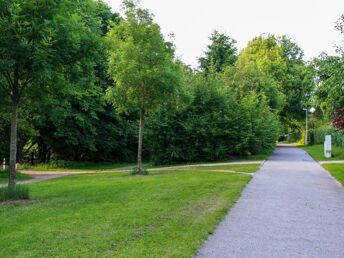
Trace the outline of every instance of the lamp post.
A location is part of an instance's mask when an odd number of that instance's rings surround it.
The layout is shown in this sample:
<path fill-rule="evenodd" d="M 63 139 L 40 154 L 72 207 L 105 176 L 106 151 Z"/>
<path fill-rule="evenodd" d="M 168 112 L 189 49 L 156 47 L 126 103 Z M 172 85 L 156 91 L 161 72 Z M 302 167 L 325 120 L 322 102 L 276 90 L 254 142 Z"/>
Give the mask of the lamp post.
<path fill-rule="evenodd" d="M 308 109 L 304 109 L 306 108 L 302 109 L 306 112 L 306 126 L 305 141 L 305 145 L 308 145 Z"/>

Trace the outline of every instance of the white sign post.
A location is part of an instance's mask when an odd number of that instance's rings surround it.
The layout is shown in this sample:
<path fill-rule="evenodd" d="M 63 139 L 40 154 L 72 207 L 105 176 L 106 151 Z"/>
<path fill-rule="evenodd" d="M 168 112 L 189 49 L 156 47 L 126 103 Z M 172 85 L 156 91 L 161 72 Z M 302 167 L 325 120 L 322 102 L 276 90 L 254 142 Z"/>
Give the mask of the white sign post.
<path fill-rule="evenodd" d="M 324 154 L 325 158 L 331 158 L 332 156 L 332 146 L 331 135 L 327 135 L 325 136 L 324 149 Z"/>

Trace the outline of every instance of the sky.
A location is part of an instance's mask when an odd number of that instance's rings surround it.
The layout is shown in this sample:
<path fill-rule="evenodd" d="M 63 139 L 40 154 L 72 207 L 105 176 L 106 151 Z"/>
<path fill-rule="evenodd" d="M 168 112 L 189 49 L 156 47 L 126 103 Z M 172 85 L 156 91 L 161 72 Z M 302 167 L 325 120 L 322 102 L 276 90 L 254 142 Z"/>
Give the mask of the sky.
<path fill-rule="evenodd" d="M 339 45 L 342 37 L 338 30 L 334 29 L 335 23 L 344 12 L 344 0 L 175 0 L 171 1 L 165 0 L 141 0 L 141 7 L 148 9 L 155 15 L 155 21 L 160 25 L 163 35 L 174 34 L 173 42 L 176 46 L 176 56 L 180 58 L 187 64 L 195 68 L 199 65 L 197 59 L 202 56 L 209 42 L 209 38 L 213 31 L 217 30 L 235 39 L 239 50 L 245 47 L 250 40 L 259 35 L 263 34 L 286 35 L 298 44 L 304 51 L 306 60 L 310 60 L 323 52 L 330 54 L 335 54 L 335 45 Z M 121 0 L 103 0 L 111 7 L 113 11 L 120 12 Z"/>

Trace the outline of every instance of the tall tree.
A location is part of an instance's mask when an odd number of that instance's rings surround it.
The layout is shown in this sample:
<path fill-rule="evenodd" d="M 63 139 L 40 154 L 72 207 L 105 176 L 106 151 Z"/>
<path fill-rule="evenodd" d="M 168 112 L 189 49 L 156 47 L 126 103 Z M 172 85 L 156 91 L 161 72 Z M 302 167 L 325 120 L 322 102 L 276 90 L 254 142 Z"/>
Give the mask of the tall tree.
<path fill-rule="evenodd" d="M 282 56 L 282 50 L 278 45 L 274 36 L 270 36 L 266 38 L 263 36 L 259 36 L 252 40 L 247 47 L 243 49 L 239 55 L 234 71 L 234 75 L 232 75 L 233 84 L 240 89 L 239 95 L 244 96 L 252 92 L 256 92 L 260 94 L 265 95 L 270 106 L 276 113 L 280 113 L 285 105 L 285 96 L 282 91 L 282 83 L 280 78 L 285 75 L 286 68 L 286 64 Z"/>
<path fill-rule="evenodd" d="M 120 21 L 119 25 L 113 26 L 108 35 L 110 48 L 109 53 L 109 73 L 115 83 L 107 92 L 108 100 L 117 108 L 122 111 L 137 110 L 140 112 L 137 163 L 139 175 L 144 172 L 142 168 L 142 151 L 143 131 L 145 115 L 158 107 L 168 99 L 173 96 L 180 82 L 181 76 L 179 67 L 174 61 L 174 49 L 171 43 L 165 41 L 158 25 L 153 20 L 152 15 L 146 10 L 140 8 L 132 1 L 124 1 L 123 5 L 125 12 L 125 18 Z"/>
<path fill-rule="evenodd" d="M 318 84 L 316 88 L 316 103 L 323 112 L 327 119 L 331 119 L 334 125 L 344 131 L 344 78 L 344 45 L 340 46 L 337 46 L 337 50 L 338 56 L 330 56 L 326 54 L 323 54 L 318 58 L 314 61 L 314 67 L 316 72 Z M 344 35 L 344 16 L 343 14 L 336 24 L 336 28 Z"/>
<path fill-rule="evenodd" d="M 96 25 L 101 22 L 97 19 L 90 19 L 90 13 L 86 14 L 84 10 L 96 11 L 98 7 L 95 2 L 90 0 L 81 2 L 49 0 L 44 1 L 36 0 L 18 0 L 14 1 L 0 0 L 0 88 L 8 97 L 10 101 L 11 115 L 10 160 L 9 189 L 15 191 L 16 181 L 17 135 L 18 108 L 23 101 L 31 97 L 46 94 L 50 91 L 62 91 L 73 85 L 77 80 L 80 87 L 94 83 L 94 77 L 92 73 L 94 65 L 84 55 L 94 52 L 94 42 L 98 41 L 100 33 L 97 33 Z M 79 80 L 81 73 L 85 76 L 83 80 Z"/>
<path fill-rule="evenodd" d="M 237 57 L 237 49 L 235 46 L 236 41 L 230 37 L 215 30 L 213 34 L 211 35 L 210 39 L 211 43 L 210 44 L 205 52 L 205 57 L 199 58 L 200 67 L 206 74 L 212 71 L 215 72 L 221 72 L 228 66 L 232 66 L 235 64 Z"/>
<path fill-rule="evenodd" d="M 303 59 L 303 53 L 296 43 L 284 36 L 278 37 L 271 35 L 268 36 L 262 35 L 252 40 L 244 50 L 240 53 L 236 67 L 238 75 L 242 74 L 240 77 L 248 81 L 248 88 L 256 87 L 258 92 L 264 92 L 268 99 L 270 106 L 277 111 L 285 127 L 293 136 L 297 141 L 301 135 L 292 132 L 300 132 L 304 124 L 300 122 L 304 115 L 303 109 L 309 105 L 310 101 L 310 97 L 313 87 L 313 75 L 310 68 L 306 64 Z M 251 81 L 246 79 L 252 77 Z M 253 77 L 260 78 L 259 81 Z M 257 76 L 251 77 L 256 74 L 261 76 Z"/>

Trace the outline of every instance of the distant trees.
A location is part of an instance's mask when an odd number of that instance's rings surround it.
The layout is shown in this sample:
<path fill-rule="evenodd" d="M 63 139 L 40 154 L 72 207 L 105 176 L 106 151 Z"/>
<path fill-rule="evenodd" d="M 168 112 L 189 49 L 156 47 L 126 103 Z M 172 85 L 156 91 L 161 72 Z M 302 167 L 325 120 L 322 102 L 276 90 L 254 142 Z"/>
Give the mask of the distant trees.
<path fill-rule="evenodd" d="M 316 89 L 315 95 L 316 99 L 316 104 L 321 110 L 326 118 L 332 120 L 333 125 L 343 130 L 344 130 L 344 59 L 344 46 L 338 46 L 337 48 L 338 56 L 330 56 L 324 53 L 318 58 L 314 62 L 314 67 L 316 74 L 318 83 Z M 340 32 L 340 33 L 344 34 L 344 14 L 337 23 L 336 27 Z"/>
<path fill-rule="evenodd" d="M 142 175 L 142 148 L 144 121 L 147 113 L 156 109 L 173 97 L 180 83 L 182 74 L 181 75 L 179 66 L 174 62 L 174 51 L 173 46 L 170 42 L 166 42 L 161 34 L 159 26 L 153 22 L 152 15 L 146 10 L 138 8 L 132 1 L 124 1 L 125 13 L 125 18 L 120 21 L 118 25 L 112 27 L 108 35 L 109 45 L 109 67 L 108 71 L 115 83 L 107 92 L 108 99 L 119 111 L 133 111 L 138 110 L 140 114 L 138 144 L 138 152 L 137 161 L 138 169 L 137 173 Z"/>
<path fill-rule="evenodd" d="M 306 64 L 303 59 L 303 52 L 296 44 L 286 37 L 264 36 L 262 35 L 252 40 L 240 53 L 234 70 L 229 75 L 235 88 L 239 89 L 239 94 L 246 94 L 251 91 L 257 92 L 266 96 L 269 105 L 280 118 L 285 132 L 289 132 L 291 138 L 289 139 L 296 141 L 302 137 L 300 133 L 304 125 L 300 122 L 303 118 L 303 108 L 308 107 L 311 100 L 311 93 L 314 87 L 312 70 Z"/>
<path fill-rule="evenodd" d="M 215 30 L 213 34 L 211 35 L 210 39 L 211 43 L 207 46 L 207 50 L 205 52 L 205 57 L 199 58 L 200 69 L 205 73 L 214 72 L 222 72 L 227 66 L 231 66 L 235 64 L 237 57 L 237 49 L 235 46 L 236 41 L 228 36 Z"/>
<path fill-rule="evenodd" d="M 144 157 L 160 163 L 225 159 L 232 155 L 246 155 L 269 152 L 273 149 L 282 123 L 295 130 L 301 128 L 302 108 L 307 106 L 312 88 L 313 72 L 303 60 L 302 50 L 287 37 L 263 36 L 255 37 L 239 54 L 233 38 L 216 31 L 212 34 L 204 56 L 199 59 L 199 70 L 192 70 L 174 57 L 174 46 L 164 38 L 151 13 L 141 8 L 133 1 L 124 1 L 124 17 L 120 17 L 101 1 L 88 0 L 82 1 L 32 1 L 24 0 L 12 1 L 0 0 L 0 95 L 5 96 L 0 103 L 0 137 L 9 140 L 0 146 L 0 154 L 4 156 L 10 146 L 10 188 L 15 189 L 15 165 L 17 157 L 22 162 L 47 162 L 61 159 L 80 161 L 133 161 L 137 149 L 138 173 L 143 173 L 142 162 Z M 341 110 L 341 89 L 337 87 L 340 81 L 342 57 L 318 59 L 317 72 L 320 82 L 317 92 L 319 103 L 330 115 L 334 122 Z M 143 146 L 143 134 L 146 140 Z"/>

